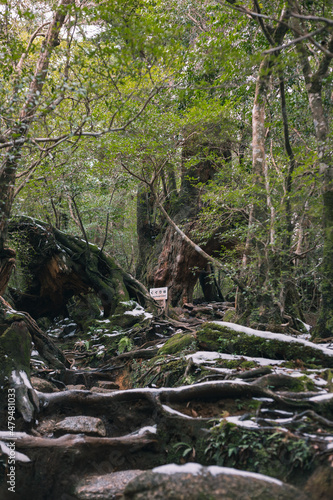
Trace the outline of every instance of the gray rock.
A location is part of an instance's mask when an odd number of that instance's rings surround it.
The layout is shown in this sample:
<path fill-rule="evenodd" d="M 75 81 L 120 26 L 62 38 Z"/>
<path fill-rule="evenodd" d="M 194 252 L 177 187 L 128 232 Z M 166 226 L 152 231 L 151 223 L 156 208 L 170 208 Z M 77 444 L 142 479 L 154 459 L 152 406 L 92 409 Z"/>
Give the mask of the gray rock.
<path fill-rule="evenodd" d="M 204 467 L 198 464 L 190 463 L 183 466 L 172 464 L 156 468 L 142 474 L 129 482 L 125 489 L 123 498 L 127 500 L 164 500 L 168 499 L 177 500 L 264 500 L 304 500 L 309 499 L 303 492 L 276 479 L 258 474 L 240 471 L 235 469 L 214 466 Z"/>
<path fill-rule="evenodd" d="M 63 420 L 57 423 L 54 429 L 56 433 L 64 432 L 69 433 L 81 433 L 98 435 L 103 437 L 106 436 L 106 430 L 104 425 L 101 419 L 93 417 L 87 416 L 73 416 L 71 417 L 67 417 Z"/>
<path fill-rule="evenodd" d="M 121 498 L 123 490 L 128 483 L 142 473 L 144 471 L 138 470 L 129 470 L 125 471 L 121 471 L 102 475 L 96 475 L 87 477 L 81 480 L 76 487 L 74 492 L 75 496 L 78 500 L 112 500 L 116 498 Z"/>
<path fill-rule="evenodd" d="M 34 389 L 39 391 L 42 392 L 50 393 L 55 392 L 59 392 L 59 390 L 52 382 L 36 377 L 31 377 L 31 383 Z"/>

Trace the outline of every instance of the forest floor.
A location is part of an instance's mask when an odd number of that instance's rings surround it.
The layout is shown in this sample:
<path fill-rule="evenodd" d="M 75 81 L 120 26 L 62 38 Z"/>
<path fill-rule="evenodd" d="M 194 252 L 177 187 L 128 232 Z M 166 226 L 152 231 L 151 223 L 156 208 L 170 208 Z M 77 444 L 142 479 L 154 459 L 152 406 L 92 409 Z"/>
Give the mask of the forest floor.
<path fill-rule="evenodd" d="M 48 367 L 35 350 L 31 357 L 31 381 L 40 399 L 40 409 L 35 425 L 15 433 L 17 486 L 15 495 L 1 490 L 1 498 L 63 500 L 166 498 L 236 498 L 285 499 L 296 498 L 333 499 L 333 342 L 319 343 L 310 341 L 309 328 L 305 324 L 302 332 L 285 333 L 251 329 L 223 320 L 232 317 L 233 303 L 213 303 L 174 309 L 170 316 L 158 320 L 132 304 L 130 311 L 134 324 L 126 328 L 117 328 L 107 319 L 94 320 L 85 331 L 67 317 L 48 325 L 48 334 L 64 352 L 71 365 L 66 371 L 58 371 Z M 228 493 L 215 483 L 220 474 L 230 474 L 224 478 L 224 489 L 237 472 L 243 471 L 233 486 L 230 482 Z M 182 478 L 180 492 L 171 483 L 175 474 Z M 257 480 L 268 485 L 268 492 L 258 493 Z M 0 439 L 8 443 L 13 437 L 7 432 L 0 432 Z M 204 483 L 197 484 L 199 463 Z M 161 478 L 170 477 L 162 487 L 155 474 Z M 284 483 L 284 490 L 273 492 L 273 486 L 279 488 Z"/>

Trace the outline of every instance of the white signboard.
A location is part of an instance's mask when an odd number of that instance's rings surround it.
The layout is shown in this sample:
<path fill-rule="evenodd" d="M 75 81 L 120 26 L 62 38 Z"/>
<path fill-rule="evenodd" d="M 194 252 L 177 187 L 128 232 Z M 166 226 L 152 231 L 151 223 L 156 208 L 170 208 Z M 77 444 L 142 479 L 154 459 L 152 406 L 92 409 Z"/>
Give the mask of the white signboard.
<path fill-rule="evenodd" d="M 156 300 L 166 300 L 168 297 L 168 287 L 164 287 L 160 288 L 151 288 L 150 291 L 150 295 Z"/>

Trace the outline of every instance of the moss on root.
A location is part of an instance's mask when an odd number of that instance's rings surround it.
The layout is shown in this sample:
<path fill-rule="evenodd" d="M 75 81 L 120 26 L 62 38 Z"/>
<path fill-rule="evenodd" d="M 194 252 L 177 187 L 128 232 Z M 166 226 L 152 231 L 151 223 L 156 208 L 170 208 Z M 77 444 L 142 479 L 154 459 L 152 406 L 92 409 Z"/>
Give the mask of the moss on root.
<path fill-rule="evenodd" d="M 224 326 L 213 323 L 206 323 L 201 327 L 197 333 L 197 343 L 199 347 L 207 350 L 224 352 L 232 354 L 249 356 L 254 357 L 262 357 L 269 358 L 273 360 L 291 360 L 300 359 L 304 363 L 311 363 L 311 365 L 333 367 L 333 356 L 328 355 L 316 348 L 292 341 L 287 342 L 272 338 L 272 339 L 260 337 L 253 335 L 240 332 Z"/>
<path fill-rule="evenodd" d="M 133 367 L 132 375 L 133 387 L 144 387 L 152 385 L 159 387 L 173 387 L 185 384 L 184 375 L 188 362 L 185 358 L 169 360 L 167 356 L 161 356 L 159 355 L 147 362 L 136 363 Z"/>
<path fill-rule="evenodd" d="M 194 342 L 194 338 L 192 334 L 187 334 L 179 333 L 174 335 L 165 343 L 163 347 L 160 348 L 158 352 L 163 355 L 168 354 L 173 354 L 178 353 L 187 348 L 191 346 Z"/>

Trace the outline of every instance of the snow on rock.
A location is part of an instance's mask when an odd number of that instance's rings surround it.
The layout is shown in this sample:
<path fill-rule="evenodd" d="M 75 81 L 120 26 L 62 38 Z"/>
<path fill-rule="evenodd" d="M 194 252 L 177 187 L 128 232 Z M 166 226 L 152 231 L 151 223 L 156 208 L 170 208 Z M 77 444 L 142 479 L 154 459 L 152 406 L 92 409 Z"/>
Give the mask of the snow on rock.
<path fill-rule="evenodd" d="M 186 359 L 192 358 L 194 364 L 199 365 L 203 363 L 215 363 L 218 359 L 231 360 L 235 360 L 240 359 L 248 361 L 253 361 L 263 366 L 268 365 L 277 365 L 282 364 L 285 360 L 272 360 L 267 358 L 257 357 L 252 357 L 240 355 L 233 355 L 224 353 L 220 353 L 212 351 L 197 351 L 196 353 L 190 354 L 186 356 Z"/>
<path fill-rule="evenodd" d="M 284 334 L 272 333 L 274 332 L 256 330 L 251 328 L 236 324 L 227 322 L 219 321 L 213 321 L 213 323 L 218 325 L 223 326 L 240 333 L 244 333 L 248 335 L 256 336 L 270 340 L 278 340 L 283 342 L 296 343 L 304 345 L 320 351 L 329 356 L 333 356 L 333 350 L 323 346 L 315 344 L 307 340 L 302 339 L 293 337 Z"/>
<path fill-rule="evenodd" d="M 124 306 L 130 308 L 124 312 L 125 315 L 137 317 L 143 316 L 145 320 L 146 319 L 150 319 L 154 316 L 150 313 L 146 312 L 144 308 L 136 302 L 131 300 L 126 302 L 125 301 L 119 302 Z"/>
<path fill-rule="evenodd" d="M 316 396 L 310 398 L 309 401 L 318 402 L 325 401 L 325 400 L 329 401 L 329 400 L 333 399 L 333 393 L 327 393 L 323 394 L 320 394 Z"/>
<path fill-rule="evenodd" d="M 276 499 L 285 500 L 306 499 L 301 491 L 274 478 L 255 473 L 216 466 L 205 467 L 197 463 L 189 463 L 182 465 L 177 465 L 173 463 L 155 468 L 151 471 L 147 471 L 128 483 L 124 491 L 123 498 L 127 500 L 135 498 L 149 500 L 154 500 L 158 498 L 183 499 L 190 499 L 209 498 L 216 500 L 223 498 L 254 498 L 261 500 Z"/>
<path fill-rule="evenodd" d="M 178 411 L 166 405 L 162 405 L 162 408 L 167 412 L 171 414 L 177 415 L 187 419 L 193 420 L 194 418 Z"/>
<path fill-rule="evenodd" d="M 25 371 L 21 370 L 20 371 L 16 370 L 13 370 L 11 373 L 11 379 L 15 386 L 25 385 L 28 389 L 32 389 L 32 387 L 27 375 Z"/>
<path fill-rule="evenodd" d="M 262 481 L 270 482 L 279 485 L 284 485 L 281 481 L 271 477 L 256 473 L 244 471 L 226 467 L 215 466 L 211 466 L 205 467 L 197 463 L 190 462 L 183 465 L 178 465 L 173 463 L 157 467 L 151 470 L 154 472 L 162 474 L 180 474 L 184 473 L 196 475 L 202 474 L 207 472 L 215 476 L 222 474 L 229 474 L 238 475 L 244 477 L 248 477 L 258 479 Z"/>

